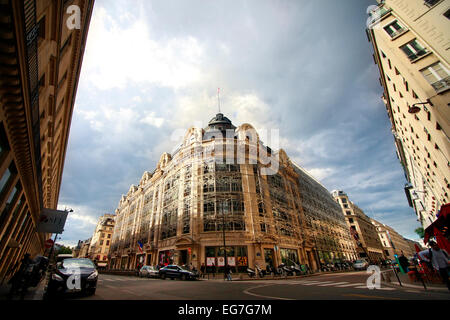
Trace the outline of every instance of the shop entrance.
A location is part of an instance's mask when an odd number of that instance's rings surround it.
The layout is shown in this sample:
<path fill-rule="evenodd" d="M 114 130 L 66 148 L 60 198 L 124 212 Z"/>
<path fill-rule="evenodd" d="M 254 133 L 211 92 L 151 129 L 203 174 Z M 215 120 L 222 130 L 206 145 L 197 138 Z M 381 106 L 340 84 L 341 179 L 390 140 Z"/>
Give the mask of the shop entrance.
<path fill-rule="evenodd" d="M 186 250 L 179 250 L 179 265 L 187 265 L 188 263 L 188 251 Z"/>
<path fill-rule="evenodd" d="M 152 254 L 148 254 L 147 257 L 146 261 L 146 265 L 152 265 L 151 258 L 152 258 Z"/>
<path fill-rule="evenodd" d="M 272 267 L 273 268 L 275 268 L 274 259 L 274 251 L 273 249 L 269 249 L 265 248 L 264 251 L 265 262 L 266 266 L 268 265 Z"/>

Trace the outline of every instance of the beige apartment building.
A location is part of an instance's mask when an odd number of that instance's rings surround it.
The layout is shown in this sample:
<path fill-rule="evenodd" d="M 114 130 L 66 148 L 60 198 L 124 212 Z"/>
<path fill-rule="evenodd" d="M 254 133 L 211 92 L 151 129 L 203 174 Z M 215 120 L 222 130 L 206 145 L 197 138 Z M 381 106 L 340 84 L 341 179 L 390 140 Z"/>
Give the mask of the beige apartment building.
<path fill-rule="evenodd" d="M 103 216 L 99 217 L 97 225 L 89 244 L 88 255 L 92 260 L 96 262 L 98 267 L 103 268 L 107 267 L 108 263 L 108 256 L 111 243 L 112 236 L 114 229 L 114 220 L 115 216 L 111 214 L 104 214 Z"/>
<path fill-rule="evenodd" d="M 449 106 L 450 98 L 450 50 L 450 0 L 387 0 L 379 2 L 378 8 L 371 13 L 371 22 L 366 32 L 374 50 L 374 60 L 380 70 L 380 83 L 383 88 L 383 98 L 391 124 L 398 157 L 403 167 L 408 184 L 404 187 L 410 206 L 414 208 L 418 219 L 426 229 L 436 219 L 436 215 L 441 206 L 449 202 L 450 176 L 450 149 L 449 132 L 450 110 Z"/>
<path fill-rule="evenodd" d="M 91 238 L 88 239 L 83 241 L 79 241 L 79 242 L 76 249 L 76 256 L 74 253 L 74 257 L 83 258 L 89 258 L 89 252 L 91 240 Z"/>
<path fill-rule="evenodd" d="M 410 243 L 401 235 L 392 228 L 373 219 L 371 219 L 372 224 L 376 227 L 386 258 L 393 260 L 395 259 L 395 255 L 399 256 L 403 253 L 407 257 L 412 257 L 416 252 L 414 246 L 411 247 Z"/>
<path fill-rule="evenodd" d="M 139 184 L 131 186 L 128 193 L 121 198 L 116 212 L 115 227 L 110 251 L 111 269 L 135 269 L 139 264 L 162 265 L 170 263 L 191 264 L 198 269 L 204 263 L 209 269 L 213 264 L 222 270 L 226 262 L 237 272 L 245 272 L 247 267 L 287 264 L 306 264 L 313 269 L 319 269 L 320 257 L 308 232 L 301 196 L 303 192 L 301 168 L 293 164 L 282 149 L 277 152 L 264 145 L 255 129 L 249 123 L 236 127 L 221 112 L 211 120 L 206 128 L 189 128 L 181 144 L 172 155 L 164 152 L 154 172 L 145 172 Z M 312 223 L 323 231 L 317 238 L 329 241 L 321 247 L 324 259 L 345 259 L 352 249 L 341 245 L 348 245 L 349 235 L 345 233 L 345 222 L 337 210 L 328 192 L 321 188 L 317 193 L 328 193 L 327 202 L 319 198 L 310 206 L 316 205 L 323 214 Z M 309 178 L 308 183 L 313 185 L 318 183 Z M 323 216 L 328 216 L 328 220 L 321 222 Z M 316 211 L 310 210 L 309 217 Z M 333 209 L 327 212 L 331 203 Z M 138 244 L 142 243 L 142 253 Z"/>
<path fill-rule="evenodd" d="M 365 258 L 369 260 L 373 263 L 377 263 L 385 259 L 383 247 L 380 241 L 376 227 L 372 223 L 370 218 L 356 205 L 349 200 L 349 198 L 345 192 L 338 190 L 334 190 L 332 194 L 335 200 L 340 206 L 355 244 L 357 253 L 359 258 Z"/>
<path fill-rule="evenodd" d="M 23 1 L 1 1 L 0 9 L 0 194 L 0 277 L 4 282 L 14 273 L 13 266 L 28 252 L 33 257 L 44 252 L 44 242 L 50 235 L 35 232 L 42 208 L 56 209 L 59 195 L 71 120 L 84 49 L 94 0 L 53 1 L 47 0 L 25 0 Z M 66 23 L 70 16 L 66 9 L 71 5 L 78 5 L 80 26 L 76 29 L 69 29 Z"/>

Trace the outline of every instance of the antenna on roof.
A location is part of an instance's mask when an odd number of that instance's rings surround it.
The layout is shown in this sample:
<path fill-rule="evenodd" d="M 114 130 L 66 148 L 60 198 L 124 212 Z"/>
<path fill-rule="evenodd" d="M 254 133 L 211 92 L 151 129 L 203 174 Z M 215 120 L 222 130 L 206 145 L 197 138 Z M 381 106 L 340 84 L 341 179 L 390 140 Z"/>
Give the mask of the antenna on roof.
<path fill-rule="evenodd" d="M 221 113 L 220 106 L 220 88 L 218 88 L 218 94 L 217 92 L 218 98 L 218 105 L 219 113 Z"/>

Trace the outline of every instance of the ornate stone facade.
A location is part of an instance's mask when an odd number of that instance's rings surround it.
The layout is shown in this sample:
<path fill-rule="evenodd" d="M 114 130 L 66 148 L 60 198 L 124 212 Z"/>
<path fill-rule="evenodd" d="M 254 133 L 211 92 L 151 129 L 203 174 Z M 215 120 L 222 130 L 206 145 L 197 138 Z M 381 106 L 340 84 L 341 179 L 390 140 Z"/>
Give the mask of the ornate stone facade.
<path fill-rule="evenodd" d="M 173 155 L 164 153 L 154 172 L 145 172 L 139 184 L 131 186 L 128 193 L 122 197 L 116 210 L 116 222 L 110 254 L 110 268 L 121 269 L 133 269 L 142 264 L 152 265 L 172 263 L 192 265 L 198 269 L 203 263 L 208 267 L 213 264 L 221 269 L 226 255 L 228 263 L 238 272 L 257 265 L 263 268 L 267 265 L 277 266 L 283 262 L 289 265 L 294 263 L 307 264 L 314 269 L 318 269 L 318 259 L 314 253 L 314 243 L 307 234 L 306 219 L 302 205 L 302 169 L 292 163 L 284 151 L 274 152 L 261 141 L 258 134 L 250 124 L 244 124 L 236 128 L 231 121 L 219 113 L 209 123 L 206 129 L 189 128 L 181 145 Z M 345 235 L 344 220 L 327 190 L 322 187 L 321 192 L 328 195 L 326 201 L 316 200 L 322 203 L 325 212 L 331 204 L 334 211 L 325 223 L 331 222 L 327 229 L 332 230 L 337 225 L 338 237 L 333 248 L 337 259 L 351 258 L 339 244 L 349 240 L 349 234 Z M 321 221 L 323 215 L 316 218 Z"/>

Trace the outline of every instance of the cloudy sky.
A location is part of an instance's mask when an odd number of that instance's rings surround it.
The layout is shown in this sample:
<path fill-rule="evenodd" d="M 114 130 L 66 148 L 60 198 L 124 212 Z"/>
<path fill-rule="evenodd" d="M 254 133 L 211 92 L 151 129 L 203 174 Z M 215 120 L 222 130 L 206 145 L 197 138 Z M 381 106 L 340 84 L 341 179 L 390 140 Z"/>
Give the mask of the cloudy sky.
<path fill-rule="evenodd" d="M 180 140 L 175 133 L 184 132 L 191 126 L 204 126 L 217 112 L 217 87 L 221 88 L 221 111 L 237 125 L 249 123 L 260 129 L 279 129 L 280 145 L 294 161 L 306 169 L 329 190 L 338 189 L 346 191 L 351 199 L 370 216 L 393 227 L 405 237 L 417 239 L 414 229 L 420 226 L 407 202 L 403 189 L 405 178 L 396 154 L 387 114 L 381 99 L 382 89 L 378 80 L 379 75 L 365 31 L 367 17 L 366 9 L 376 1 L 350 0 L 291 1 L 147 0 L 96 0 L 89 33 L 73 117 L 58 208 L 69 207 L 75 209 L 68 218 L 61 242 L 70 245 L 91 237 L 98 217 L 105 213 L 113 213 L 122 194 L 126 194 L 131 184 L 137 184 L 145 171 L 153 171 L 162 153 L 171 152 Z"/>

